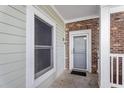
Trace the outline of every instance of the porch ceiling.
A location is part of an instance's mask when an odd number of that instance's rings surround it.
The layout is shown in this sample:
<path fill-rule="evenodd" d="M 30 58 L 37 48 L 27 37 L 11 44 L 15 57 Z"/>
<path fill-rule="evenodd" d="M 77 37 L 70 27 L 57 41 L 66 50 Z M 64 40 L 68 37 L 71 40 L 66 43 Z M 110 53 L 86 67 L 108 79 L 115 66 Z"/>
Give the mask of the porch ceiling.
<path fill-rule="evenodd" d="M 54 7 L 62 18 L 65 20 L 63 21 L 69 21 L 79 19 L 83 19 L 87 17 L 92 17 L 99 16 L 99 6 L 97 5 L 55 5 Z"/>

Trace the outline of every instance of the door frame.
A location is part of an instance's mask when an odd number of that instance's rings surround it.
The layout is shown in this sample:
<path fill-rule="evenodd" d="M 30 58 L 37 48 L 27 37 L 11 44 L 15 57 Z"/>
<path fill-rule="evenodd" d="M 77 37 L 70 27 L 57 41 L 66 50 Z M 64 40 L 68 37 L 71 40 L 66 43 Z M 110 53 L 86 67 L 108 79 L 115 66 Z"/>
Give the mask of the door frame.
<path fill-rule="evenodd" d="M 87 29 L 85 30 L 71 31 L 69 33 L 69 69 L 72 70 L 74 68 L 73 63 L 73 37 L 76 36 L 86 35 L 87 37 L 87 52 L 88 50 L 87 57 L 87 67 L 86 71 L 91 72 L 91 67 L 92 63 L 91 60 L 92 56 L 91 43 L 91 29 Z"/>

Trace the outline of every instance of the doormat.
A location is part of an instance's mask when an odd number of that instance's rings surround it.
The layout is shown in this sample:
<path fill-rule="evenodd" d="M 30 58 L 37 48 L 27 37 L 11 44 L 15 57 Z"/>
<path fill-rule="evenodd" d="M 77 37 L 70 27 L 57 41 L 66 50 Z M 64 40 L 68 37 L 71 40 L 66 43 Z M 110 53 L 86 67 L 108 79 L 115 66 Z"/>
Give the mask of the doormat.
<path fill-rule="evenodd" d="M 71 74 L 79 75 L 82 76 L 86 76 L 86 72 L 74 71 L 72 71 Z"/>

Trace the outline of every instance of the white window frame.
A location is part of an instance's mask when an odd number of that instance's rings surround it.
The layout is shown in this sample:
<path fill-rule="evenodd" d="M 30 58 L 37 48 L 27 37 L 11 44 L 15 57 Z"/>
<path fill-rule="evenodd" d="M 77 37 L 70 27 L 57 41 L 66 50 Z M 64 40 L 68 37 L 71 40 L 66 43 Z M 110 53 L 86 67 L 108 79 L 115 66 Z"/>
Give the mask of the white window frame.
<path fill-rule="evenodd" d="M 27 23 L 26 24 L 26 87 L 37 87 L 44 81 L 48 78 L 54 73 L 55 73 L 56 69 L 56 25 L 53 21 L 48 18 L 43 11 L 39 11 L 33 6 L 27 6 L 27 10 L 26 19 Z M 34 17 L 35 19 L 34 15 L 36 15 L 46 22 L 53 26 L 53 37 L 52 35 L 53 39 L 53 68 L 36 79 L 35 80 L 34 66 L 35 68 L 34 64 L 35 66 L 34 59 L 34 55 L 35 57 L 34 52 L 35 49 L 34 44 L 35 40 L 34 35 L 35 31 L 34 30 Z"/>
<path fill-rule="evenodd" d="M 92 55 L 92 51 L 91 46 L 92 48 L 91 44 L 92 46 L 91 42 L 92 44 L 91 35 L 91 29 L 86 29 L 86 30 L 72 31 L 69 32 L 69 68 L 70 70 L 74 69 L 73 62 L 73 52 L 72 54 L 73 48 L 73 37 L 75 36 L 79 36 L 86 35 L 87 37 L 87 52 L 88 50 L 87 57 L 87 67 L 86 71 L 91 72 L 91 68 L 92 62 L 91 61 Z"/>

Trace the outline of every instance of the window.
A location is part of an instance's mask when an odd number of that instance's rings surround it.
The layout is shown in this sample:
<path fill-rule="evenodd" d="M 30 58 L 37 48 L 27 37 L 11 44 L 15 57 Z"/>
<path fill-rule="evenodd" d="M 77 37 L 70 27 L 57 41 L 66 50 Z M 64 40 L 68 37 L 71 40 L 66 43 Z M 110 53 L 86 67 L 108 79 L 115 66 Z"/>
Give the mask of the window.
<path fill-rule="evenodd" d="M 34 68 L 35 72 L 34 70 L 35 74 L 35 79 L 39 77 L 48 71 L 53 68 L 53 59 L 52 61 L 53 57 L 53 46 L 52 42 L 53 44 L 52 40 L 53 42 L 52 35 L 52 31 L 53 27 L 49 24 L 37 16 L 35 14 L 34 24 L 35 22 L 35 31 L 34 29 L 35 35 L 35 39 L 34 37 L 35 41 L 35 45 L 34 47 L 35 51 L 34 55 L 35 53 L 35 61 L 34 59 L 35 65 L 35 70 Z"/>
<path fill-rule="evenodd" d="M 56 72 L 56 25 L 49 17 L 45 12 L 41 10 L 42 11 L 37 10 L 34 6 L 27 6 L 26 22 L 26 87 L 36 87 L 38 86 L 47 79 L 53 74 Z"/>

